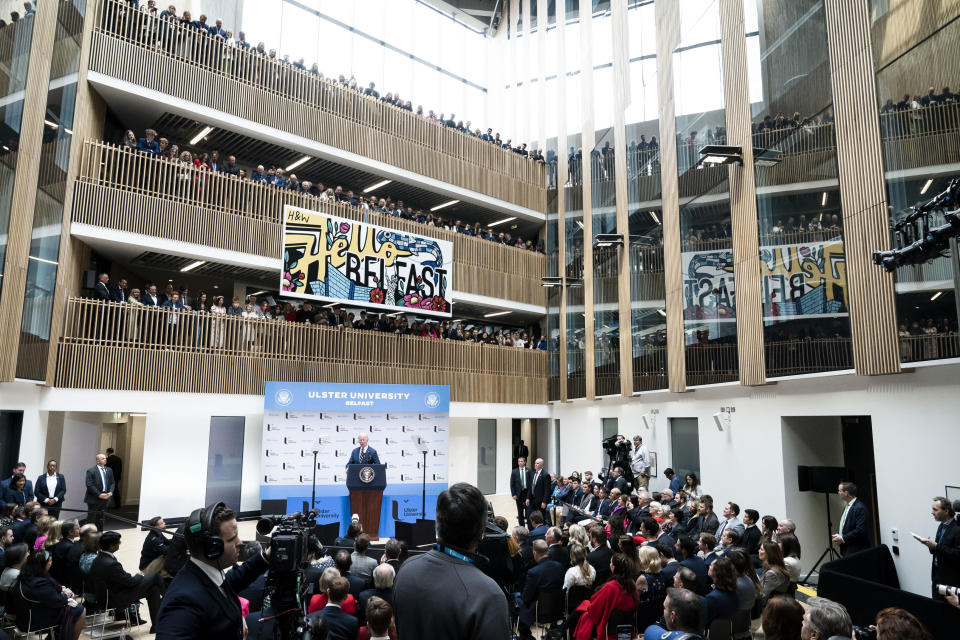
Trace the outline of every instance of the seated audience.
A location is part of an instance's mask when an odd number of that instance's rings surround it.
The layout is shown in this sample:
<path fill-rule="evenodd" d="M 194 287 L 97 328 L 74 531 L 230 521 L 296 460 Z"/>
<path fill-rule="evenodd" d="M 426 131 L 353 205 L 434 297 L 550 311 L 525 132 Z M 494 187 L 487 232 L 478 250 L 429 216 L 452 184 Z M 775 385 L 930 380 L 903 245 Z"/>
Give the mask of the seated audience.
<path fill-rule="evenodd" d="M 597 575 L 596 570 L 587 560 L 586 548 L 580 542 L 572 542 L 569 548 L 570 566 L 565 573 L 563 583 L 563 589 L 567 590 L 574 586 L 593 587 Z"/>
<path fill-rule="evenodd" d="M 804 619 L 804 610 L 802 606 L 796 599 L 783 596 L 774 596 L 763 609 L 761 625 L 765 640 L 801 640 L 801 631 Z"/>
<path fill-rule="evenodd" d="M 828 640 L 835 636 L 850 638 L 852 633 L 852 621 L 845 607 L 831 600 L 820 597 L 812 597 L 807 602 L 808 607 L 803 616 L 801 636 L 804 640 Z"/>
<path fill-rule="evenodd" d="M 149 530 L 142 547 L 139 565 L 139 569 L 143 574 L 152 573 L 157 573 L 162 570 L 168 546 L 168 541 L 159 531 Z M 166 529 L 166 524 L 162 517 L 157 516 L 148 520 L 148 525 L 156 529 L 162 530 Z"/>
<path fill-rule="evenodd" d="M 775 543 L 769 542 L 762 545 L 759 553 L 762 563 L 763 574 L 761 579 L 762 597 L 764 603 L 775 595 L 786 595 L 792 593 L 790 575 L 785 565 L 780 546 Z"/>
<path fill-rule="evenodd" d="M 328 591 L 331 583 L 334 578 L 342 577 L 340 571 L 334 567 L 330 567 L 325 569 L 318 582 L 318 593 L 312 596 L 308 606 L 308 614 L 322 610 L 328 604 Z M 352 615 L 357 615 L 357 598 L 349 593 L 340 605 L 343 610 Z"/>
<path fill-rule="evenodd" d="M 645 546 L 639 549 L 640 565 L 640 575 L 636 581 L 639 598 L 639 606 L 637 614 L 637 622 L 638 628 L 643 629 L 659 620 L 663 613 L 663 607 L 667 589 L 670 585 L 661 572 L 660 554 L 654 546 Z"/>
<path fill-rule="evenodd" d="M 674 639 L 689 634 L 695 637 L 699 637 L 702 604 L 700 599 L 692 591 L 682 588 L 669 588 L 664 601 L 663 617 L 665 628 L 656 624 L 648 626 L 644 632 L 643 640 L 657 640 Z"/>
<path fill-rule="evenodd" d="M 521 603 L 519 618 L 520 638 L 532 638 L 530 627 L 535 622 L 536 606 L 537 599 L 545 592 L 558 592 L 563 589 L 567 567 L 554 559 L 550 556 L 548 544 L 543 540 L 538 540 L 533 543 L 534 566 L 527 571 L 526 578 L 521 596 Z"/>
<path fill-rule="evenodd" d="M 80 526 L 76 520 L 66 520 L 61 525 L 61 537 L 51 550 L 52 557 L 51 576 L 59 583 L 70 588 L 75 593 L 82 594 L 82 577 L 80 572 L 79 561 L 83 548 L 80 539 Z"/>
<path fill-rule="evenodd" d="M 366 619 L 365 614 L 368 603 L 371 598 L 377 597 L 389 604 L 393 601 L 393 586 L 396 574 L 392 566 L 384 563 L 379 565 L 374 569 L 372 574 L 373 588 L 367 589 L 360 593 L 357 609 L 358 617 L 361 625 L 365 623 Z"/>
<path fill-rule="evenodd" d="M 737 572 L 732 562 L 726 558 L 718 558 L 709 566 L 709 575 L 713 583 L 713 587 L 704 598 L 705 609 L 703 613 L 703 628 L 708 629 L 714 620 L 721 619 L 733 620 L 739 610 L 739 601 L 737 595 Z"/>
<path fill-rule="evenodd" d="M 396 632 L 393 628 L 393 610 L 390 604 L 382 598 L 374 596 L 368 600 L 364 614 L 366 622 L 366 626 L 359 629 L 356 640 L 381 640 L 385 638 L 396 640 Z"/>
<path fill-rule="evenodd" d="M 351 573 L 369 582 L 371 580 L 373 570 L 378 564 L 377 560 L 371 558 L 366 555 L 369 548 L 370 538 L 367 534 L 363 533 L 358 535 L 354 543 L 354 551 L 351 555 Z"/>
<path fill-rule="evenodd" d="M 83 631 L 85 620 L 84 607 L 73 600 L 74 594 L 69 588 L 63 587 L 48 574 L 52 563 L 52 555 L 45 549 L 33 550 L 20 574 L 16 589 L 16 600 L 20 610 L 16 612 L 17 626 L 22 630 L 56 627 L 66 631 L 70 640 L 77 640 Z"/>
<path fill-rule="evenodd" d="M 92 562 L 89 575 L 94 587 L 97 604 L 108 608 L 121 610 L 146 598 L 151 622 L 155 624 L 158 619 L 161 594 L 159 573 L 130 575 L 125 571 L 115 555 L 121 545 L 121 535 L 114 531 L 107 531 L 99 537 L 100 552 Z M 152 627 L 150 633 L 156 633 Z"/>
<path fill-rule="evenodd" d="M 581 613 L 574 634 L 575 640 L 590 640 L 597 636 L 606 637 L 607 624 L 613 611 L 634 611 L 640 603 L 633 575 L 633 563 L 624 554 L 615 554 L 610 562 L 611 579 L 607 582 L 588 600 L 583 602 L 578 609 Z"/>
<path fill-rule="evenodd" d="M 309 617 L 322 617 L 326 620 L 328 632 L 327 637 L 331 640 L 354 640 L 357 636 L 359 625 L 356 617 L 344 611 L 340 606 L 349 594 L 350 584 L 346 578 L 336 577 L 331 580 L 327 590 L 328 604 L 318 612 L 307 615 Z"/>

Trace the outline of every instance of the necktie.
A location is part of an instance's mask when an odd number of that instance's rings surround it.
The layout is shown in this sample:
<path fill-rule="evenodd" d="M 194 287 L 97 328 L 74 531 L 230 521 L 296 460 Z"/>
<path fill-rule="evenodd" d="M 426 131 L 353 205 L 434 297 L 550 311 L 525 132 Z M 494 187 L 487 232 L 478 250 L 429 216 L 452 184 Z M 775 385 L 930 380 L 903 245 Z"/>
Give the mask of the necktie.
<path fill-rule="evenodd" d="M 947 523 L 941 523 L 938 528 L 936 539 L 937 544 L 939 545 L 945 531 L 947 527 Z M 934 554 L 933 561 L 933 566 L 939 566 L 939 558 Z"/>
<path fill-rule="evenodd" d="M 534 485 L 536 486 L 537 484 L 540 472 L 538 471 L 535 475 L 533 481 Z"/>
<path fill-rule="evenodd" d="M 525 468 L 520 470 L 521 486 L 521 490 L 526 490 L 526 484 L 525 480 L 526 476 L 526 470 Z"/>
<path fill-rule="evenodd" d="M 851 505 L 848 503 L 845 507 L 841 517 L 839 528 L 839 533 L 842 535 L 846 518 Z"/>
<path fill-rule="evenodd" d="M 720 538 L 722 535 L 728 522 L 727 520 L 724 520 L 721 524 L 719 529 L 718 530 L 716 535 L 717 539 L 717 542 L 720 543 Z"/>
<path fill-rule="evenodd" d="M 99 467 L 102 483 L 103 492 L 106 492 L 105 472 L 103 467 Z"/>

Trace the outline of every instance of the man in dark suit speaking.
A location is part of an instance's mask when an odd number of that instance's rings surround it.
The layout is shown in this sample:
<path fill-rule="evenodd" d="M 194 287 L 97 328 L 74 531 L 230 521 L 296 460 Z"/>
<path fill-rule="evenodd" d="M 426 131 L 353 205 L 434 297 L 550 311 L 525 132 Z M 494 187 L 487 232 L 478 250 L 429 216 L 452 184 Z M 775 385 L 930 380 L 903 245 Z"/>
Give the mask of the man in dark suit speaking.
<path fill-rule="evenodd" d="M 857 486 L 851 482 L 842 482 L 838 487 L 838 494 L 846 505 L 840 520 L 839 533 L 833 534 L 832 541 L 839 545 L 841 557 L 873 547 L 872 529 L 869 511 L 865 504 L 857 499 Z"/>
<path fill-rule="evenodd" d="M 374 464 L 379 465 L 381 463 L 376 450 L 369 446 L 369 434 L 363 433 L 356 438 L 359 446 L 354 449 L 348 461 L 347 465 L 356 464 Z"/>
<path fill-rule="evenodd" d="M 106 466 L 106 454 L 97 454 L 96 459 L 96 465 L 87 470 L 85 479 L 86 491 L 84 501 L 88 506 L 87 522 L 95 524 L 99 531 L 103 531 L 103 523 L 104 513 L 115 489 L 115 482 L 112 470 Z"/>

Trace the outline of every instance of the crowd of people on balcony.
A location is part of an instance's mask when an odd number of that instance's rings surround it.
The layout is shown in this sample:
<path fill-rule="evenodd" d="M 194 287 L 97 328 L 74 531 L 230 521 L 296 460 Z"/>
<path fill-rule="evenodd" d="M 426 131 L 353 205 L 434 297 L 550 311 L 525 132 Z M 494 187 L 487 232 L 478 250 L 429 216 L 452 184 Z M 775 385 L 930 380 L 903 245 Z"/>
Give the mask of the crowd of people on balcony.
<path fill-rule="evenodd" d="M 22 18 L 26 18 L 35 15 L 36 8 L 33 2 L 25 1 L 23 4 L 24 11 L 22 15 L 17 11 L 11 11 L 9 23 L 1 18 L 0 21 L 0 29 L 1 29 L 9 24 L 17 23 Z"/>
<path fill-rule="evenodd" d="M 187 33 L 202 33 L 220 41 L 227 47 L 222 54 L 221 68 L 229 73 L 233 57 L 229 48 L 237 48 L 263 57 L 269 61 L 308 73 L 320 79 L 326 80 L 317 62 L 313 62 L 308 68 L 303 56 L 293 61 L 289 54 L 279 54 L 275 48 L 267 48 L 264 42 L 259 42 L 255 45 L 248 41 L 243 31 L 238 31 L 235 38 L 233 30 L 224 27 L 222 20 L 218 18 L 211 24 L 203 13 L 195 21 L 190 11 L 184 10 L 179 17 L 175 5 L 171 4 L 162 10 L 158 9 L 156 0 L 148 0 L 142 4 L 139 0 L 127 0 L 127 4 L 144 14 L 179 25 Z M 373 81 L 364 86 L 352 75 L 340 74 L 336 80 L 331 77 L 328 81 L 354 91 L 359 94 L 417 115 L 438 125 L 458 131 L 467 136 L 474 137 L 533 161 L 544 163 L 545 159 L 542 149 L 529 149 L 526 143 L 514 145 L 511 139 L 502 139 L 500 133 L 488 127 L 485 133 L 479 128 L 474 128 L 471 121 L 458 120 L 455 113 L 426 109 L 421 104 L 414 108 L 410 100 L 402 98 L 399 92 L 387 92 L 381 95 Z M 142 35 L 147 35 L 150 41 L 157 41 L 156 25 L 144 25 Z M 185 48 L 181 53 L 189 55 L 189 49 Z M 207 60 L 208 64 L 216 61 Z"/>
<path fill-rule="evenodd" d="M 514 327 L 489 325 L 475 327 L 462 320 L 431 321 L 406 314 L 368 312 L 364 310 L 353 311 L 341 306 L 316 306 L 308 301 L 277 301 L 271 297 L 245 296 L 233 296 L 229 303 L 226 296 L 201 290 L 194 295 L 186 284 L 176 289 L 171 281 L 162 290 L 153 282 L 145 282 L 142 289 L 129 287 L 127 278 L 120 278 L 116 284 L 111 284 L 108 273 L 101 273 L 92 291 L 95 298 L 103 302 L 123 303 L 132 307 L 154 307 L 196 314 L 216 316 L 235 316 L 248 319 L 284 323 L 299 323 L 348 329 L 460 341 L 546 351 L 547 346 L 544 338 L 533 328 L 529 330 Z M 127 339 L 135 341 L 143 333 L 138 323 L 141 319 L 134 314 L 128 314 L 125 327 Z M 203 342 L 201 346 L 224 347 L 223 331 L 211 331 L 208 337 L 200 330 L 197 337 Z M 258 337 L 253 330 L 244 333 L 247 348 L 255 349 Z"/>
<path fill-rule="evenodd" d="M 953 93 L 947 85 L 939 92 L 931 85 L 923 96 L 906 93 L 898 103 L 892 98 L 888 98 L 880 109 L 881 115 L 882 130 L 885 137 L 923 133 L 957 128 L 960 124 L 960 117 L 956 108 L 939 112 L 935 109 L 960 105 L 960 93 Z"/>
<path fill-rule="evenodd" d="M 508 231 L 501 231 L 459 219 L 446 218 L 407 204 L 402 200 L 394 200 L 390 197 L 364 196 L 361 192 L 340 186 L 326 187 L 322 182 L 300 178 L 294 173 L 287 174 L 282 167 L 272 164 L 260 164 L 249 173 L 239 166 L 234 155 L 221 154 L 219 150 L 188 150 L 158 134 L 154 129 L 147 128 L 141 138 L 131 130 L 126 130 L 121 145 L 129 151 L 143 153 L 192 167 L 201 171 L 219 172 L 256 183 L 315 197 L 323 201 L 329 201 L 423 224 L 427 226 L 446 229 L 457 233 L 513 247 L 543 253 L 543 246 L 537 241 L 513 235 Z"/>
<path fill-rule="evenodd" d="M 960 342 L 957 338 L 957 323 L 948 316 L 938 317 L 923 317 L 912 315 L 906 319 L 901 318 L 898 329 L 901 362 L 907 362 L 960 357 Z"/>

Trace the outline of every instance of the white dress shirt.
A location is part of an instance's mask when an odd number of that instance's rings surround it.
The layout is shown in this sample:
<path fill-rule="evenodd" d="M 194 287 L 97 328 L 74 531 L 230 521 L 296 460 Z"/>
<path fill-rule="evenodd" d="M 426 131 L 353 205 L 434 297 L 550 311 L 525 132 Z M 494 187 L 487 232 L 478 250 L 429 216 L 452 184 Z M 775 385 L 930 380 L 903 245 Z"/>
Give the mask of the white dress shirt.
<path fill-rule="evenodd" d="M 49 497 L 51 498 L 55 498 L 56 490 L 58 485 L 57 474 L 51 474 L 53 475 L 48 474 L 45 479 Z"/>
<path fill-rule="evenodd" d="M 630 455 L 631 459 L 631 468 L 634 474 L 645 473 L 650 465 L 650 461 L 649 452 L 646 446 L 641 444 L 639 448 L 634 447 L 631 451 Z"/>

